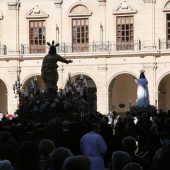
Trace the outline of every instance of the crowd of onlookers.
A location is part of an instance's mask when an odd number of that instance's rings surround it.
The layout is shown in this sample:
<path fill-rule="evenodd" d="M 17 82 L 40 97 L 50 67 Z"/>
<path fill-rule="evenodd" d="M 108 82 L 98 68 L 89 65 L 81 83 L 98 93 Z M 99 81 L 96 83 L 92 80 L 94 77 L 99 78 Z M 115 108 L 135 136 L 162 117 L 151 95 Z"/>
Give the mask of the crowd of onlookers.
<path fill-rule="evenodd" d="M 139 113 L 137 116 L 137 120 L 135 123 L 135 119 L 128 111 L 124 117 L 120 117 L 118 114 L 104 115 L 97 112 L 88 114 L 82 117 L 76 114 L 73 121 L 63 120 L 57 116 L 46 123 L 36 123 L 29 120 L 24 120 L 20 121 L 18 117 L 13 117 L 10 119 L 7 117 L 3 117 L 0 122 L 0 170 L 102 170 L 106 169 L 111 170 L 170 170 L 170 112 L 164 112 L 160 109 L 156 116 L 151 118 L 145 113 Z M 112 115 L 113 122 L 109 125 L 109 120 L 111 115 Z"/>

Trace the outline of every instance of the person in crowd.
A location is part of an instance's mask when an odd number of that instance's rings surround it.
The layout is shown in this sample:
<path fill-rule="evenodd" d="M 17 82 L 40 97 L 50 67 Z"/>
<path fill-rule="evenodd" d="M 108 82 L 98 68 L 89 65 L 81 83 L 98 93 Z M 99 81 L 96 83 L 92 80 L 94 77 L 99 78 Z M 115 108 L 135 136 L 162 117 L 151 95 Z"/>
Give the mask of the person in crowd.
<path fill-rule="evenodd" d="M 4 160 L 5 159 L 9 160 L 12 165 L 13 166 L 15 162 L 17 150 L 17 147 L 11 144 L 12 142 L 10 141 L 14 140 L 11 135 L 9 131 L 2 131 L 0 134 L 0 159 Z"/>
<path fill-rule="evenodd" d="M 92 130 L 88 133 L 83 136 L 80 141 L 80 148 L 82 153 L 90 159 L 91 163 L 91 170 L 104 170 L 105 166 L 104 164 L 104 160 L 103 158 L 107 151 L 107 146 L 104 140 L 100 134 L 99 134 L 101 131 L 101 127 L 99 123 L 94 123 L 92 126 Z"/>
<path fill-rule="evenodd" d="M 55 150 L 55 146 L 54 142 L 48 139 L 44 139 L 40 142 L 39 146 L 40 160 L 40 166 L 41 170 L 47 170 L 49 166 L 49 154 L 53 151 Z"/>
<path fill-rule="evenodd" d="M 81 155 L 76 155 L 78 156 L 73 156 L 69 157 L 64 161 L 63 165 L 62 170 L 90 170 L 90 163 L 91 165 L 89 158 L 87 156 Z"/>
<path fill-rule="evenodd" d="M 162 147 L 163 148 L 158 149 L 154 157 L 152 165 L 151 170 L 169 170 L 170 166 L 170 141 L 169 141 L 165 143 L 164 144 Z"/>
<path fill-rule="evenodd" d="M 149 161 L 152 162 L 154 156 L 156 152 L 160 147 L 161 149 L 161 138 L 156 124 L 153 124 L 151 127 L 147 136 L 146 143 L 145 142 L 146 147 L 145 145 L 147 156 Z"/>
<path fill-rule="evenodd" d="M 134 122 L 134 117 L 132 115 L 128 115 L 126 118 L 125 129 L 125 136 L 131 136 L 135 138 L 136 140 L 137 136 L 137 132 L 136 125 Z"/>
<path fill-rule="evenodd" d="M 125 124 L 122 119 L 123 118 L 119 116 L 118 119 L 118 120 L 114 128 L 115 131 L 114 136 L 114 146 L 115 150 L 121 150 L 122 146 L 122 144 L 121 144 L 123 139 L 125 136 Z"/>
<path fill-rule="evenodd" d="M 14 170 L 40 170 L 40 166 L 39 151 L 38 146 L 35 142 L 31 141 L 24 141 L 19 147 L 17 153 L 15 164 L 15 165 L 13 169 Z"/>
<path fill-rule="evenodd" d="M 76 134 L 75 137 L 75 141 L 77 142 L 77 146 L 79 146 L 79 148 L 77 148 L 77 153 L 74 154 L 78 155 L 81 154 L 80 147 L 80 140 L 84 134 L 87 134 L 85 133 L 89 132 L 89 127 L 87 127 L 87 125 L 81 120 L 81 116 L 79 115 L 75 115 L 73 122 L 71 123 L 70 132 L 74 134 Z"/>
<path fill-rule="evenodd" d="M 127 152 L 121 151 L 116 151 L 112 153 L 111 165 L 110 170 L 122 170 L 123 167 L 129 163 L 132 162 L 132 158 L 131 157 Z"/>
<path fill-rule="evenodd" d="M 103 138 L 106 143 L 107 147 L 108 148 L 106 153 L 104 157 L 105 165 L 106 168 L 111 160 L 111 156 L 114 149 L 113 142 L 113 130 L 110 124 L 108 123 L 109 121 L 107 116 L 103 116 L 103 119 L 102 117 L 100 123 L 101 127 L 101 131 L 100 134 Z"/>
<path fill-rule="evenodd" d="M 150 166 L 151 166 L 150 162 L 140 157 L 135 153 L 137 148 L 136 139 L 133 137 L 131 136 L 127 136 L 123 139 L 122 144 L 122 149 L 128 153 L 129 153 L 130 157 L 131 155 L 132 161 L 133 162 L 138 163 L 142 166 L 144 170 L 149 170 Z"/>
<path fill-rule="evenodd" d="M 54 141 L 55 139 L 55 134 L 58 132 L 59 134 L 60 131 L 57 131 L 56 127 L 56 123 L 55 119 L 51 119 L 49 120 L 48 120 L 46 128 L 47 134 L 47 138 Z"/>
<path fill-rule="evenodd" d="M 36 135 L 36 143 L 39 145 L 42 140 L 46 139 L 47 135 L 46 128 L 44 127 L 39 127 L 41 128 L 37 128 L 35 135 Z"/>
<path fill-rule="evenodd" d="M 9 160 L 0 160 L 0 170 L 12 170 L 12 166 Z"/>
<path fill-rule="evenodd" d="M 36 131 L 36 127 L 34 123 L 31 122 L 27 124 L 25 129 L 26 131 L 23 135 L 19 137 L 18 141 L 18 145 L 20 145 L 25 141 L 31 141 L 36 142 L 36 137 L 35 133 Z"/>
<path fill-rule="evenodd" d="M 65 158 L 71 157 L 73 156 L 72 152 L 68 149 L 64 147 L 60 147 L 56 149 L 53 151 L 53 152 L 49 154 L 49 158 L 50 166 L 49 170 L 61 170 L 61 169 L 63 165 L 63 162 L 67 159 Z"/>
<path fill-rule="evenodd" d="M 138 85 L 137 92 L 137 105 L 143 107 L 141 106 L 147 107 L 149 104 L 149 98 L 148 85 L 147 87 L 148 83 L 148 82 L 146 78 L 143 69 L 140 74 L 140 75 L 139 79 L 138 79 L 134 77 L 135 81 Z"/>
<path fill-rule="evenodd" d="M 139 155 L 141 153 L 145 153 L 147 150 L 147 146 L 146 141 L 147 143 L 149 133 L 152 125 L 153 124 L 151 120 L 150 121 L 150 117 L 146 114 L 148 113 L 143 112 L 145 113 L 142 113 L 143 124 L 142 125 L 140 129 L 139 130 L 138 137 L 139 135 L 138 139 L 139 137 L 138 141 L 138 145 L 139 151 L 138 150 Z"/>
<path fill-rule="evenodd" d="M 63 120 L 62 127 L 62 132 L 59 133 L 55 135 L 55 140 L 54 140 L 56 148 L 59 147 L 64 147 L 70 149 L 73 154 L 75 155 L 80 152 L 79 149 L 80 151 L 79 147 L 80 149 L 79 145 L 80 147 L 79 141 L 75 140 L 78 138 L 76 138 L 76 134 L 75 134 L 70 131 L 71 123 L 70 121 L 66 120 L 64 122 Z"/>
<path fill-rule="evenodd" d="M 132 162 L 133 163 L 130 163 L 124 166 L 122 170 L 143 170 L 142 166 L 140 164 Z"/>

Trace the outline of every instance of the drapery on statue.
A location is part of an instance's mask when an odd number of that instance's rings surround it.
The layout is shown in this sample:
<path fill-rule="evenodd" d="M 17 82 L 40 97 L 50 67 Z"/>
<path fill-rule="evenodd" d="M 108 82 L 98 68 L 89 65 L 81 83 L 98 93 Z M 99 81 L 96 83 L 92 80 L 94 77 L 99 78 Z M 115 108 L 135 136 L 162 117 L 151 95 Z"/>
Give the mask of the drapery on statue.
<path fill-rule="evenodd" d="M 149 98 L 148 85 L 147 87 L 148 83 L 148 82 L 146 78 L 145 77 L 144 70 L 141 70 L 139 79 L 138 79 L 134 77 L 135 81 L 138 85 L 137 92 L 137 105 L 143 107 L 141 106 L 147 107 L 149 104 Z"/>
<path fill-rule="evenodd" d="M 54 44 L 54 41 L 52 41 L 52 45 L 48 42 L 47 41 L 47 45 L 50 46 L 50 49 L 48 54 L 44 57 L 41 70 L 41 76 L 44 82 L 45 86 L 45 90 L 46 92 L 53 91 L 57 92 L 58 88 L 57 87 L 57 82 L 59 77 L 58 74 L 57 69 L 58 67 L 57 62 L 59 61 L 68 64 L 68 63 L 72 63 L 72 60 L 67 60 L 62 57 L 56 53 L 56 47 L 59 46 L 58 42 L 55 46 Z"/>

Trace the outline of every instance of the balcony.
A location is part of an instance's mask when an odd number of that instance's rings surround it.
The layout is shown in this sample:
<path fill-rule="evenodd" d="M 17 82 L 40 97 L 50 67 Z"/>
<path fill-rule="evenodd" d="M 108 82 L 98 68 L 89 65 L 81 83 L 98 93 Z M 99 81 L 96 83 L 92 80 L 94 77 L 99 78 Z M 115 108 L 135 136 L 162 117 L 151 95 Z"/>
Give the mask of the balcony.
<path fill-rule="evenodd" d="M 105 53 L 124 52 L 139 52 L 139 51 L 143 53 L 148 50 L 153 52 L 158 50 L 169 51 L 170 47 L 170 42 L 165 39 L 158 39 L 158 46 L 155 45 L 154 48 L 145 48 L 151 46 L 146 46 L 139 40 L 135 40 L 135 41 L 130 43 L 126 42 L 117 43 L 117 44 L 113 41 L 102 41 L 104 42 L 98 41 L 94 41 L 90 43 L 82 44 L 62 43 L 60 43 L 60 46 L 56 47 L 57 53 Z M 49 49 L 49 46 L 46 45 L 42 47 L 38 46 L 34 45 L 36 46 L 30 48 L 30 45 L 28 44 L 21 44 L 21 47 L 20 54 L 43 54 L 48 53 Z M 10 51 L 7 51 L 7 45 L 0 45 L 0 55 L 8 55 L 6 54 Z"/>
<path fill-rule="evenodd" d="M 60 43 L 60 46 L 56 47 L 57 53 L 81 53 L 86 52 L 84 53 L 93 52 L 99 52 L 103 53 L 108 52 L 125 51 L 137 51 L 141 50 L 141 45 L 140 40 L 136 40 L 136 41 L 129 43 L 125 43 L 117 44 L 113 41 L 106 41 L 100 42 L 94 41 L 90 43 L 82 44 L 63 43 Z M 30 49 L 30 46 L 27 44 L 21 44 L 21 54 L 35 54 L 42 53 L 39 51 L 35 49 L 39 49 L 38 46 L 34 46 L 34 49 Z M 47 45 L 45 48 L 46 53 L 48 52 L 49 48 Z M 30 52 L 33 51 L 35 52 Z"/>

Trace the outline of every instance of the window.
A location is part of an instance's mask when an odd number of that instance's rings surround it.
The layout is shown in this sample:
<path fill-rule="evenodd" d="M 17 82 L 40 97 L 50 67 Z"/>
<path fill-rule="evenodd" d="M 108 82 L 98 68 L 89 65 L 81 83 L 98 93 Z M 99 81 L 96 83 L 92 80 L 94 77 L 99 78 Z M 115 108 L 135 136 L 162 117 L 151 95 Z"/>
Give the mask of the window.
<path fill-rule="evenodd" d="M 167 28 L 166 35 L 167 39 L 166 37 L 167 46 L 166 44 L 167 48 L 170 48 L 170 14 L 167 14 L 167 20 L 166 18 L 167 24 L 166 28 Z"/>
<path fill-rule="evenodd" d="M 117 31 L 116 35 L 117 37 L 116 48 L 118 51 L 121 50 L 134 50 L 134 34 L 133 21 L 134 23 L 133 18 L 133 16 L 118 16 L 116 19 L 116 28 L 117 26 L 116 31 Z"/>
<path fill-rule="evenodd" d="M 46 34 L 45 21 L 40 20 L 38 21 L 30 21 L 29 25 L 30 31 L 29 30 L 30 34 L 30 53 L 45 53 L 46 51 L 45 44 L 46 46 Z"/>
<path fill-rule="evenodd" d="M 73 52 L 83 52 L 88 51 L 89 47 L 89 26 L 88 19 L 73 19 L 72 22 L 72 38 Z"/>

